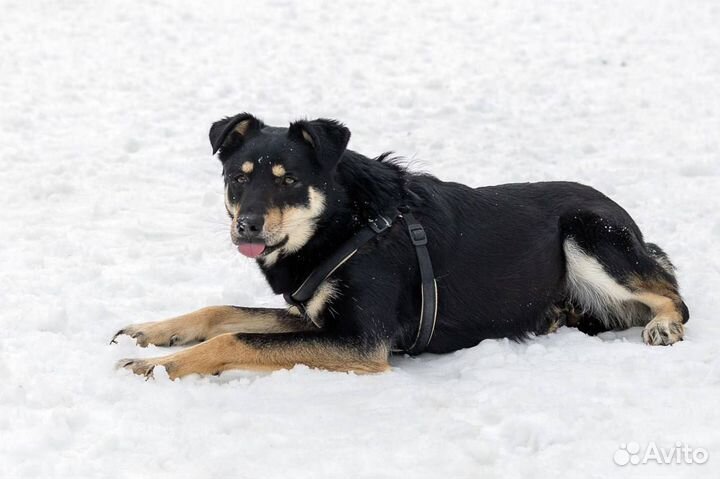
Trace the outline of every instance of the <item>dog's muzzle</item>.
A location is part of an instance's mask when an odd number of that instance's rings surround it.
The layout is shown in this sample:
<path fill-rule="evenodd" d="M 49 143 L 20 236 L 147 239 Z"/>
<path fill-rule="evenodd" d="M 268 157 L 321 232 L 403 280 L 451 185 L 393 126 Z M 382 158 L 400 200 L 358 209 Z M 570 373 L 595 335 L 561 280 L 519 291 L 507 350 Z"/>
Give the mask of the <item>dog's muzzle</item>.
<path fill-rule="evenodd" d="M 262 236 L 264 223 L 264 216 L 257 214 L 241 215 L 237 221 L 237 236 L 236 243 L 238 247 L 238 251 L 245 256 L 252 258 L 259 257 L 265 250 L 265 242 Z"/>

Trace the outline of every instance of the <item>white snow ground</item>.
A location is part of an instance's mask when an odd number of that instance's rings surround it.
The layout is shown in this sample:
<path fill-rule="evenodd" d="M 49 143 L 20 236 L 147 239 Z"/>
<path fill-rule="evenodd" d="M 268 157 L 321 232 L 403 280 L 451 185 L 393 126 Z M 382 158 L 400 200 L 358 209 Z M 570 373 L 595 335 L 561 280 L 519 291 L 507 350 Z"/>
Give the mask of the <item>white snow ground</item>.
<path fill-rule="evenodd" d="M 0 4 L 0 418 L 0 478 L 274 477 L 720 477 L 720 298 L 720 26 L 720 3 L 700 0 L 453 2 L 326 2 L 54 1 L 3 0 Z M 212 121 L 247 109 L 275 125 L 300 117 L 330 116 L 344 120 L 354 132 L 350 147 L 371 156 L 390 149 L 412 158 L 413 165 L 444 178 L 476 185 L 551 179 L 577 180 L 594 185 L 627 207 L 650 239 L 662 245 L 674 259 L 692 316 L 685 341 L 669 348 L 643 346 L 639 329 L 592 338 L 570 329 L 520 344 L 499 340 L 449 355 L 394 359 L 391 373 L 365 377 L 299 368 L 270 374 L 236 373 L 171 382 L 160 372 L 149 382 L 112 368 L 119 357 L 158 355 L 166 350 L 136 348 L 127 338 L 109 347 L 109 336 L 126 323 L 164 318 L 211 304 L 278 305 L 253 264 L 232 249 L 222 203 L 220 169 L 205 136 Z M 620 445 L 632 441 L 671 449 L 678 442 L 709 451 L 707 464 L 615 465 L 612 460 Z"/>

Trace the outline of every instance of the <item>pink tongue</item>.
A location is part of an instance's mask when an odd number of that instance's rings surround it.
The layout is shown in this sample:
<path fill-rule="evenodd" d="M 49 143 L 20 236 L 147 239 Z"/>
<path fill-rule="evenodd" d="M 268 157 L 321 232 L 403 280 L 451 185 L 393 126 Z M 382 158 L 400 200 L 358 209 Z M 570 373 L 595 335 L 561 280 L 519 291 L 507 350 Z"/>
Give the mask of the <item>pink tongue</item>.
<path fill-rule="evenodd" d="M 265 249 L 265 245 L 261 243 L 243 243 L 238 246 L 238 251 L 245 256 L 252 258 L 259 256 Z"/>

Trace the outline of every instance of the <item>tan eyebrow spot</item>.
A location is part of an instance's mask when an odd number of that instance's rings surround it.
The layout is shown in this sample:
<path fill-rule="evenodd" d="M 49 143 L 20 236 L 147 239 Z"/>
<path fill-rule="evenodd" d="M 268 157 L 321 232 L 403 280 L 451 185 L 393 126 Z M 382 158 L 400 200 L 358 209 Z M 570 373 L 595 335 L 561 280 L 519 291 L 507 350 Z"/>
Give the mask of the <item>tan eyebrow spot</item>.
<path fill-rule="evenodd" d="M 249 161 L 245 161 L 241 166 L 243 173 L 248 174 L 252 173 L 252 172 L 254 168 L 254 164 Z"/>
<path fill-rule="evenodd" d="M 276 164 L 272 166 L 272 174 L 277 177 L 283 177 L 286 173 L 284 166 L 279 164 Z"/>

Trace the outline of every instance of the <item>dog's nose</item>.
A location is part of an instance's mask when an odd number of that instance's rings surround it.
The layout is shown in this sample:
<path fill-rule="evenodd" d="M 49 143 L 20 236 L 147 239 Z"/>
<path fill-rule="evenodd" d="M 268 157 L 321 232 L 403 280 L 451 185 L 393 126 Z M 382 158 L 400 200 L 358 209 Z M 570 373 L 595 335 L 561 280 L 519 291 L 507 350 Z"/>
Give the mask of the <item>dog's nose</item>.
<path fill-rule="evenodd" d="M 238 222 L 238 231 L 245 235 L 252 236 L 259 235 L 262 231 L 263 226 L 264 222 L 264 216 L 257 214 L 251 214 L 239 217 Z"/>

